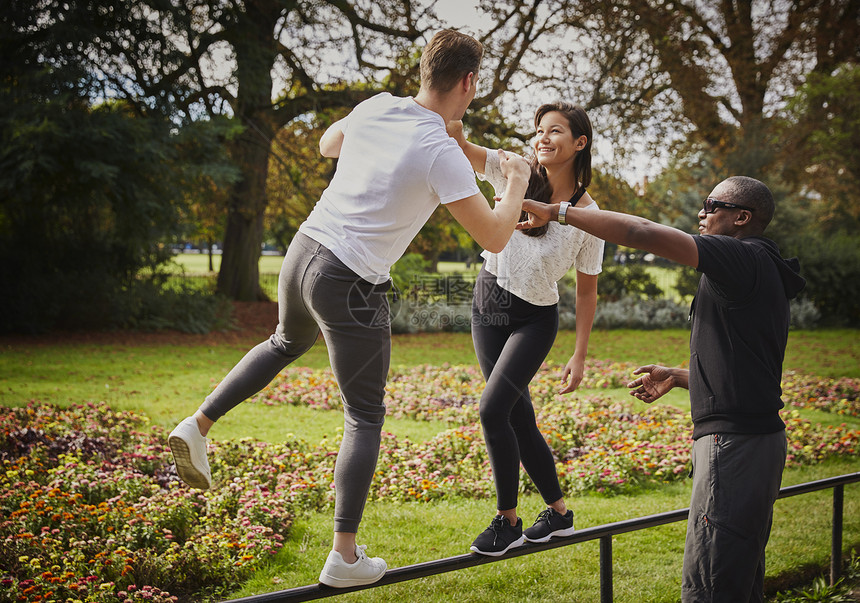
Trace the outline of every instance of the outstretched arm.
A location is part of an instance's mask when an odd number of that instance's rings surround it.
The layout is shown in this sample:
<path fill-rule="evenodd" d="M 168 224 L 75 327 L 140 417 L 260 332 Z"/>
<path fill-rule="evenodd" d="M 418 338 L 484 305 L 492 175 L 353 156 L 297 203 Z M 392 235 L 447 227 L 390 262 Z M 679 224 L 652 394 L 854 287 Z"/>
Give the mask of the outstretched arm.
<path fill-rule="evenodd" d="M 647 251 L 678 263 L 694 267 L 698 267 L 698 250 L 693 236 L 678 229 L 663 225 L 635 216 L 616 212 L 569 207 L 566 212 L 565 222 L 608 242 Z M 518 224 L 519 229 L 538 226 L 557 219 L 559 204 L 544 204 L 526 200 L 522 208 L 529 213 L 528 221 Z"/>
<path fill-rule="evenodd" d="M 671 368 L 655 365 L 648 365 L 635 369 L 634 373 L 643 375 L 626 385 L 632 390 L 630 394 L 647 403 L 652 403 L 675 387 L 680 387 L 688 389 L 689 373 L 688 369 Z"/>
<path fill-rule="evenodd" d="M 480 246 L 493 253 L 499 253 L 504 248 L 514 231 L 521 212 L 522 205 L 528 182 L 529 172 L 528 164 L 520 157 L 499 150 L 502 172 L 509 182 L 500 200 L 496 202 L 495 207 L 491 209 L 483 195 L 477 194 L 444 205 Z"/>

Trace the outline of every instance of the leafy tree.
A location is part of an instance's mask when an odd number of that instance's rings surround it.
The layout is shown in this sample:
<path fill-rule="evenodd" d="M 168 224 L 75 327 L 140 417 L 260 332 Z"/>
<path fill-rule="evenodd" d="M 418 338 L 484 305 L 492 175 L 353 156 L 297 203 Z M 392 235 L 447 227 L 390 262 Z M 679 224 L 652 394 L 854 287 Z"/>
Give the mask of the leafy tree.
<path fill-rule="evenodd" d="M 569 25 L 591 33 L 595 58 L 590 106 L 608 105 L 620 116 L 617 125 L 632 127 L 648 136 L 654 153 L 662 153 L 674 143 L 690 140 L 705 144 L 714 157 L 720 174 L 740 173 L 761 177 L 773 160 L 770 134 L 773 115 L 794 93 L 798 81 L 807 73 L 828 73 L 842 62 L 860 59 L 860 47 L 855 43 L 860 35 L 860 5 L 854 0 L 771 0 L 706 3 L 678 0 L 585 0 L 578 4 L 582 15 Z"/>
<path fill-rule="evenodd" d="M 85 46 L 94 71 L 99 73 L 105 94 L 129 99 L 141 114 L 161 113 L 182 124 L 218 116 L 232 116 L 242 129 L 226 143 L 241 176 L 228 191 L 223 254 L 217 289 L 231 298 L 249 300 L 259 298 L 258 263 L 263 232 L 270 154 L 277 131 L 308 113 L 332 107 L 351 106 L 381 88 L 346 88 L 336 84 L 343 71 L 357 72 L 366 79 L 390 66 L 392 60 L 421 35 L 412 8 L 409 0 L 388 0 L 363 4 L 338 1 L 238 0 L 178 0 L 169 4 L 158 0 L 132 0 L 127 10 L 99 9 L 97 23 L 100 35 Z"/>
<path fill-rule="evenodd" d="M 438 271 L 438 263 L 440 255 L 446 251 L 454 251 L 459 248 L 462 243 L 468 243 L 471 239 L 462 227 L 455 221 L 447 210 L 438 207 L 430 218 L 407 248 L 407 253 L 415 253 L 420 255 L 427 263 L 429 271 L 434 272 Z"/>
<path fill-rule="evenodd" d="M 717 162 L 705 145 L 690 144 L 681 149 L 678 156 L 672 158 L 664 171 L 648 185 L 644 193 L 644 199 L 651 208 L 651 219 L 678 228 L 687 232 L 694 233 L 698 224 L 697 215 L 705 198 L 722 178 L 718 174 Z"/>
<path fill-rule="evenodd" d="M 407 95 L 417 91 L 420 50 L 411 45 L 413 41 L 443 27 L 433 16 L 431 2 L 390 1 L 369 9 L 356 3 L 319 2 L 331 16 L 328 22 L 322 18 L 308 19 L 303 3 L 292 3 L 293 8 L 281 10 L 280 19 L 288 19 L 300 13 L 306 26 L 302 46 L 284 40 L 279 48 L 280 56 L 286 60 L 284 97 L 274 105 L 274 128 L 279 128 L 269 165 L 274 178 L 269 182 L 268 191 L 274 203 L 268 205 L 266 216 L 269 231 L 282 245 L 286 244 L 318 198 L 334 167 L 320 162 L 315 141 L 333 118 L 328 111 L 350 109 L 356 102 L 381 90 Z M 473 127 L 479 127 L 483 136 L 503 138 L 518 134 L 501 115 L 494 102 L 505 93 L 529 57 L 532 44 L 553 30 L 552 12 L 541 11 L 541 0 L 516 1 L 506 3 L 503 10 L 489 9 L 492 24 L 487 33 L 479 37 L 485 46 L 485 56 L 479 80 L 479 94 L 473 103 L 469 119 Z M 466 243 L 466 235 L 446 211 L 436 212 L 418 236 L 410 251 L 418 251 L 434 265 L 440 253 Z M 339 46 L 350 50 L 349 62 L 357 67 L 344 70 L 346 76 L 329 84 L 322 83 L 325 64 L 319 58 Z M 349 23 L 352 38 L 335 36 L 329 23 Z M 384 57 L 384 62 L 372 63 L 369 59 L 371 49 Z M 556 10 L 567 3 L 557 0 L 548 4 Z M 223 263 L 218 287 L 223 291 L 224 267 Z M 379 81 L 372 79 L 373 74 L 384 74 Z M 231 244 L 228 232 L 225 253 Z"/>
<path fill-rule="evenodd" d="M 801 273 L 807 280 L 806 288 L 801 292 L 801 297 L 810 300 L 821 313 L 821 323 L 830 326 L 860 327 L 860 249 L 857 245 L 856 233 L 842 233 L 832 236 L 825 236 L 815 232 L 808 232 L 791 242 L 787 253 L 799 255 L 801 266 Z"/>
<path fill-rule="evenodd" d="M 344 110 L 332 112 L 320 112 L 292 122 L 278 132 L 270 159 L 268 186 L 269 203 L 266 210 L 265 223 L 268 238 L 275 241 L 280 249 L 286 249 L 301 224 L 309 214 L 333 175 L 336 162 L 320 157 L 319 140 L 326 128 L 338 118 L 343 116 Z"/>
<path fill-rule="evenodd" d="M 182 238 L 201 239 L 205 241 L 208 254 L 208 272 L 214 272 L 213 255 L 215 241 L 223 240 L 227 198 L 227 190 L 239 177 L 238 168 L 227 161 L 224 147 L 209 148 L 197 137 L 183 145 L 183 154 L 190 160 L 197 162 L 201 169 L 188 174 L 180 184 L 183 192 L 184 202 L 181 206 L 183 210 L 181 222 L 186 228 Z M 234 124 L 222 118 L 213 121 L 221 125 L 221 140 L 228 140 L 235 132 Z M 221 163 L 212 163 L 201 155 L 207 152 L 221 156 Z M 192 127 L 186 127 L 186 132 L 196 132 L 204 122 L 198 122 Z"/>
<path fill-rule="evenodd" d="M 644 200 L 640 192 L 629 185 L 623 178 L 609 170 L 609 166 L 605 166 L 604 169 L 594 169 L 589 190 L 590 196 L 597 202 L 601 209 L 634 214 L 644 216 L 652 215 L 652 209 Z"/>
<path fill-rule="evenodd" d="M 860 181 L 860 67 L 856 64 L 843 64 L 831 73 L 811 73 L 797 95 L 789 103 L 787 116 L 777 129 L 776 138 L 781 142 L 783 175 L 795 188 L 806 191 L 808 210 L 812 212 L 826 235 L 838 232 L 857 232 L 860 225 L 860 193 L 857 188 Z"/>
<path fill-rule="evenodd" d="M 606 266 L 600 275 L 599 298 L 605 301 L 617 301 L 627 296 L 645 299 L 654 299 L 664 294 L 652 276 L 642 264 L 626 264 L 624 265 L 612 265 Z"/>
<path fill-rule="evenodd" d="M 97 36 L 99 13 L 77 4 L 34 3 L 12 0 L 0 12 L 0 53 L 5 58 L 0 69 L 0 287 L 5 293 L 0 299 L 1 330 L 46 331 L 56 324 L 66 326 L 101 325 L 121 320 L 120 293 L 132 287 L 141 268 L 155 268 L 165 257 L 155 242 L 168 238 L 177 225 L 181 184 L 199 171 L 217 170 L 220 142 L 217 124 L 205 123 L 179 131 L 164 118 L 144 119 L 131 103 L 113 100 L 93 105 L 90 99 L 101 83 L 81 53 Z"/>

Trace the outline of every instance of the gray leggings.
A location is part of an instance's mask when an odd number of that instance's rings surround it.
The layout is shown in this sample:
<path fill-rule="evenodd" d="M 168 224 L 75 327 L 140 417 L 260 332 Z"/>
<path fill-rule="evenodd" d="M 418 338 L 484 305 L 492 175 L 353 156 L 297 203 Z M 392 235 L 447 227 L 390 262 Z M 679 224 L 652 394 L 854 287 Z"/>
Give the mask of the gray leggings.
<path fill-rule="evenodd" d="M 336 496 L 334 530 L 338 532 L 357 532 L 377 461 L 385 412 L 383 398 L 390 361 L 390 315 L 386 294 L 391 282 L 374 285 L 355 274 L 324 246 L 299 232 L 289 247 L 279 275 L 279 325 L 271 337 L 248 352 L 201 405 L 200 410 L 210 419 L 217 420 L 230 410 L 268 385 L 279 372 L 310 349 L 321 331 L 326 342 L 332 369 L 340 390 L 344 409 L 344 433 L 334 472 Z"/>

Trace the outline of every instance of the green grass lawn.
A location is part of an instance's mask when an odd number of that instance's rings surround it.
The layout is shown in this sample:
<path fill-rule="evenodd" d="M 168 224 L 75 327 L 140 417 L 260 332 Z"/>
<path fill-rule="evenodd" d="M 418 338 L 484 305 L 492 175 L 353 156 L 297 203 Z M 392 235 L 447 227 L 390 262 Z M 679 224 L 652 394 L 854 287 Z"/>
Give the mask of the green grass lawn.
<path fill-rule="evenodd" d="M 178 254 L 173 256 L 173 260 L 168 266 L 177 272 L 184 271 L 189 274 L 205 274 L 209 272 L 209 256 L 205 252 L 198 254 Z M 273 255 L 261 255 L 258 266 L 261 274 L 278 274 L 283 260 L 283 256 Z M 221 255 L 213 255 L 212 258 L 214 272 L 216 273 L 220 270 Z"/>
<path fill-rule="evenodd" d="M 125 345 L 63 344 L 3 344 L 0 339 L 0 405 L 21 405 L 32 399 L 63 405 L 82 400 L 105 400 L 120 409 L 138 410 L 151 417 L 156 423 L 167 425 L 191 412 L 238 360 L 257 342 L 252 340 L 226 345 L 210 346 L 188 345 Z M 791 331 L 785 361 L 785 369 L 827 377 L 860 377 L 860 340 L 854 330 Z M 654 363 L 677 366 L 687 363 L 689 332 L 682 330 L 643 331 L 613 330 L 597 331 L 591 335 L 589 353 L 591 358 L 643 364 Z M 466 333 L 442 333 L 430 335 L 395 335 L 392 342 L 392 366 L 397 367 L 418 365 L 476 364 L 470 336 Z M 565 364 L 574 349 L 575 332 L 561 331 L 548 358 L 549 363 Z M 316 368 L 328 367 L 327 351 L 321 340 L 300 361 L 301 365 Z"/>
<path fill-rule="evenodd" d="M 14 344 L 0 342 L 0 404 L 10 406 L 33 400 L 61 405 L 87 401 L 107 401 L 113 408 L 141 412 L 166 431 L 195 410 L 204 397 L 255 342 L 221 345 L 113 345 L 32 343 L 16 339 Z M 599 601 L 598 543 L 592 542 L 338 597 L 343 601 Z M 495 511 L 492 500 L 450 499 L 439 502 L 398 504 L 369 502 L 359 540 L 370 545 L 369 553 L 385 557 L 391 568 L 466 553 L 471 540 L 486 526 Z M 618 536 L 613 539 L 615 602 L 677 601 L 685 522 Z M 788 578 L 810 567 L 826 567 L 829 557 L 830 491 L 778 501 L 773 535 L 768 550 L 768 583 L 772 590 L 792 581 Z M 342 424 L 342 413 L 301 407 L 242 404 L 218 423 L 210 435 L 218 440 L 248 437 L 275 442 L 292 433 L 312 443 L 335 433 Z M 314 583 L 331 543 L 331 514 L 325 513 L 299 518 L 286 547 L 235 596 L 241 596 Z M 827 377 L 860 377 L 860 348 L 856 330 L 792 331 L 784 367 Z M 623 496 L 588 495 L 569 499 L 579 528 L 687 507 L 690 483 L 682 482 Z M 689 332 L 681 331 L 595 331 L 589 351 L 592 358 L 637 363 L 683 364 L 687 360 Z M 395 335 L 391 360 L 394 366 L 460 364 L 476 364 L 469 334 Z M 844 458 L 813 466 L 786 470 L 783 483 L 789 485 L 860 470 L 860 460 Z M 860 485 L 845 487 L 844 548 L 860 547 Z M 421 442 L 434 436 L 446 425 L 402 419 L 386 421 L 386 431 Z M 574 349 L 574 333 L 561 332 L 548 361 L 564 364 Z M 301 361 L 302 365 L 319 368 L 329 366 L 325 346 L 320 342 Z M 860 421 L 811 410 L 803 414 L 812 421 L 845 423 L 860 430 Z M 527 494 L 519 507 L 527 522 L 543 507 L 537 497 Z M 685 391 L 673 392 L 669 402 L 688 408 Z M 626 390 L 609 390 L 610 395 L 628 398 Z"/>
<path fill-rule="evenodd" d="M 169 267 L 177 272 L 184 271 L 189 274 L 205 274 L 209 272 L 209 257 L 205 252 L 198 254 L 180 254 L 174 255 Z M 476 274 L 480 268 L 480 263 L 474 263 L 467 269 L 465 262 L 448 262 L 440 261 L 437 266 L 439 273 L 459 272 Z M 261 274 L 278 274 L 283 260 L 283 256 L 261 255 L 258 266 Z M 220 267 L 221 255 L 212 255 L 213 272 L 217 273 Z"/>

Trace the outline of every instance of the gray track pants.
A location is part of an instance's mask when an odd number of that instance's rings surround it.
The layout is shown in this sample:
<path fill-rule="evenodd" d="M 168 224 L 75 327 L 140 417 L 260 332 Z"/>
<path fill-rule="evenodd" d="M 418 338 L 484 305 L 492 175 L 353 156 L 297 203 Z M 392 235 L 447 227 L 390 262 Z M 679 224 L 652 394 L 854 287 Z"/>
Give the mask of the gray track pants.
<path fill-rule="evenodd" d="M 374 285 L 361 278 L 348 268 L 328 249 L 303 234 L 297 234 L 286 254 L 279 277 L 279 325 L 271 337 L 248 352 L 206 399 L 200 409 L 208 418 L 215 420 L 268 385 L 280 371 L 307 351 L 322 332 L 327 345 L 332 369 L 340 389 L 344 408 L 344 433 L 334 472 L 336 495 L 334 530 L 340 532 L 357 532 L 377 461 L 385 412 L 383 397 L 390 361 L 390 321 L 387 294 L 391 282 Z"/>
<path fill-rule="evenodd" d="M 763 601 L 763 583 L 765 567 L 765 549 L 771 529 L 774 503 L 778 494 L 787 451 L 785 431 L 769 434 L 713 434 L 700 437 L 693 444 L 693 489 L 687 530 L 682 583 L 682 602 L 687 603 L 749 603 Z"/>

